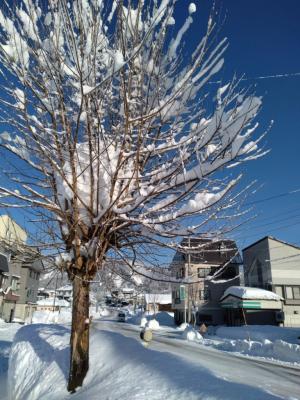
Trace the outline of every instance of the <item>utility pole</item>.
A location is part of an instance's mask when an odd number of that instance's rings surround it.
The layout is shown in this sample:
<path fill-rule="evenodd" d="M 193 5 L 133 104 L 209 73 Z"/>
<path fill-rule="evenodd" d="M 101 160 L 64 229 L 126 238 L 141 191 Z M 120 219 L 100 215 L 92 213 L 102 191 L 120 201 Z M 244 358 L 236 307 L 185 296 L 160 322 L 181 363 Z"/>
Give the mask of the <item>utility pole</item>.
<path fill-rule="evenodd" d="M 188 322 L 189 324 L 191 320 L 190 299 L 190 287 L 189 283 L 187 288 L 188 306 Z M 191 256 L 190 253 L 190 236 L 188 239 L 188 245 L 189 249 L 188 254 L 188 280 L 191 272 L 190 269 Z"/>

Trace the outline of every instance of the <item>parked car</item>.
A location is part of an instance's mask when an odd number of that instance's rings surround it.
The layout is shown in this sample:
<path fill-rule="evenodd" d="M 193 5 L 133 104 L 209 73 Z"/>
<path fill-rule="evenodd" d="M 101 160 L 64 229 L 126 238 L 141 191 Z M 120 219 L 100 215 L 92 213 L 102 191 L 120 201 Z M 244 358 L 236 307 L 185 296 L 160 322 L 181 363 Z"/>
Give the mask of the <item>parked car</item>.
<path fill-rule="evenodd" d="M 118 321 L 121 322 L 126 322 L 126 313 L 124 311 L 120 311 L 118 314 Z"/>

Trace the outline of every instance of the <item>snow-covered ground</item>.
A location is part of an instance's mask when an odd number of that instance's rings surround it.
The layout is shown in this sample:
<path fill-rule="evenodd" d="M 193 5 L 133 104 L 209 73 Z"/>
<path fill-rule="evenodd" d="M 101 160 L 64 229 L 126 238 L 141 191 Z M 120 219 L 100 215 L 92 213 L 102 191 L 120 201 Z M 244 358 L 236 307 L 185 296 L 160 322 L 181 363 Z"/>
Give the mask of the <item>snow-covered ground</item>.
<path fill-rule="evenodd" d="M 264 326 L 236 327 L 221 327 L 210 329 L 204 337 L 188 325 L 175 327 L 172 313 L 160 312 L 155 315 L 135 314 L 129 309 L 127 319 L 128 323 L 116 323 L 118 310 L 101 309 L 97 312 L 92 310 L 93 319 L 91 333 L 90 369 L 83 386 L 72 398 L 77 399 L 97 399 L 100 390 L 104 399 L 140 400 L 173 399 L 229 399 L 250 398 L 261 399 L 275 398 L 255 388 L 244 385 L 244 381 L 226 382 L 232 375 L 221 368 L 215 374 L 200 365 L 195 365 L 195 356 L 197 351 L 208 354 L 223 354 L 227 357 L 225 351 L 215 353 L 215 349 L 278 360 L 300 365 L 299 329 Z M 0 323 L 0 384 L 4 391 L 1 395 L 4 399 L 8 364 L 8 357 L 14 335 L 15 339 L 11 351 L 9 371 L 8 375 L 10 400 L 63 399 L 67 398 L 66 383 L 68 371 L 70 315 L 66 310 L 63 314 L 53 313 L 35 314 L 35 324 L 25 326 L 20 329 L 21 325 Z M 155 327 L 154 339 L 162 342 L 166 341 L 175 349 L 189 352 L 189 346 L 193 346 L 192 357 L 178 358 L 178 354 L 154 351 L 153 347 L 145 348 L 139 338 L 141 326 Z M 214 358 L 210 356 L 212 365 L 214 366 Z M 129 337 L 123 336 L 127 331 Z"/>
<path fill-rule="evenodd" d="M 71 398 L 83 400 L 87 399 L 96 400 L 101 392 L 101 399 L 114 400 L 120 399 L 125 400 L 176 400 L 207 400 L 220 399 L 224 400 L 241 399 L 259 399 L 270 400 L 279 398 L 263 390 L 244 383 L 231 382 L 214 374 L 209 370 L 190 359 L 183 358 L 167 352 L 144 347 L 138 339 L 124 336 L 118 331 L 98 329 L 97 322 L 91 330 L 90 368 L 83 385 Z M 56 325 L 36 324 L 25 326 L 17 332 L 12 350 L 9 369 L 10 395 L 15 400 L 35 400 L 39 399 L 56 400 L 61 400 L 69 398 L 66 388 L 69 348 L 69 330 L 66 326 Z"/>
<path fill-rule="evenodd" d="M 1 400 L 6 399 L 7 379 L 7 372 L 8 368 L 9 356 L 10 351 L 14 336 L 21 326 L 16 323 L 6 323 L 0 318 L 0 396 Z"/>

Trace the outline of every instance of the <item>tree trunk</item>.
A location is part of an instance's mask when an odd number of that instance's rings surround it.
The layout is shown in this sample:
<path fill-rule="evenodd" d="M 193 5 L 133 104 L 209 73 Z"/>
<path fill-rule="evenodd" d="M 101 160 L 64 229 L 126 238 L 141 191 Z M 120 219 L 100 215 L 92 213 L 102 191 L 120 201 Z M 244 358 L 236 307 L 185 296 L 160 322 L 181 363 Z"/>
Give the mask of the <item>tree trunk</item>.
<path fill-rule="evenodd" d="M 72 326 L 70 344 L 71 344 L 70 367 L 68 386 L 68 391 L 74 393 L 77 387 L 81 386 L 89 368 L 89 283 L 75 277 L 73 281 L 73 295 L 72 318 Z"/>

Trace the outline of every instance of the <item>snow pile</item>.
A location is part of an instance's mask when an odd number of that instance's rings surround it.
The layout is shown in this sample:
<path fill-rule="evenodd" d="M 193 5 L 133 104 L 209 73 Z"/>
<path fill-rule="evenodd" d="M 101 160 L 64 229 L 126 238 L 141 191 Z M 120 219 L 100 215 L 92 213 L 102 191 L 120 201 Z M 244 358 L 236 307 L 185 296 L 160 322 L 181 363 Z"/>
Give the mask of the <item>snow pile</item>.
<path fill-rule="evenodd" d="M 273 300 L 278 301 L 283 299 L 278 295 L 277 294 L 267 290 L 256 288 L 251 287 L 235 286 L 231 286 L 225 290 L 224 294 L 221 299 L 221 300 L 230 295 L 243 299 L 254 300 L 254 299 L 265 300 Z"/>
<path fill-rule="evenodd" d="M 70 323 L 72 318 L 71 310 L 69 309 L 65 309 L 60 311 L 34 311 L 32 319 L 32 323 L 37 324 L 42 323 L 46 324 L 61 323 Z"/>
<path fill-rule="evenodd" d="M 233 327 L 218 327 L 215 331 L 215 335 L 221 338 L 234 339 L 241 339 L 241 340 L 250 338 L 251 340 L 258 341 L 262 341 L 266 339 L 272 341 L 279 340 L 283 340 L 289 343 L 299 344 L 299 339 L 300 333 L 299 328 L 290 328 L 274 326 L 266 325 L 247 325 L 249 326 Z"/>
<path fill-rule="evenodd" d="M 110 315 L 110 311 L 106 308 L 102 308 L 104 309 L 101 309 L 99 313 L 100 313 L 100 316 L 105 317 L 105 316 L 109 316 Z"/>
<path fill-rule="evenodd" d="M 230 340 L 215 346 L 216 348 L 221 350 L 237 352 L 248 355 L 255 356 L 277 359 L 278 360 L 300 364 L 300 345 L 288 343 L 281 340 L 277 340 L 274 342 L 272 342 L 267 339 L 262 342 L 243 340 Z"/>
<path fill-rule="evenodd" d="M 156 314 L 155 318 L 159 323 L 160 326 L 174 327 L 174 313 L 172 312 L 160 312 Z"/>
<path fill-rule="evenodd" d="M 185 329 L 189 327 L 189 324 L 187 323 L 183 323 L 179 325 L 176 329 L 180 331 L 184 331 Z"/>
<path fill-rule="evenodd" d="M 217 341 L 210 340 L 205 343 L 221 350 L 236 352 L 248 355 L 270 358 L 282 361 L 296 363 L 300 363 L 300 356 L 299 329 L 295 328 L 288 328 L 264 325 L 264 326 L 256 325 L 251 326 L 233 327 L 221 327 L 217 328 L 215 333 Z"/>
<path fill-rule="evenodd" d="M 146 327 L 146 325 L 148 322 L 147 318 L 146 317 L 142 317 L 140 321 L 140 327 Z"/>
<path fill-rule="evenodd" d="M 145 327 L 152 330 L 158 330 L 160 329 L 160 325 L 158 321 L 156 319 L 152 319 L 150 320 L 146 323 Z"/>
<path fill-rule="evenodd" d="M 183 332 L 183 338 L 189 341 L 200 341 L 203 339 L 200 333 L 195 330 L 192 326 L 187 326 Z"/>

